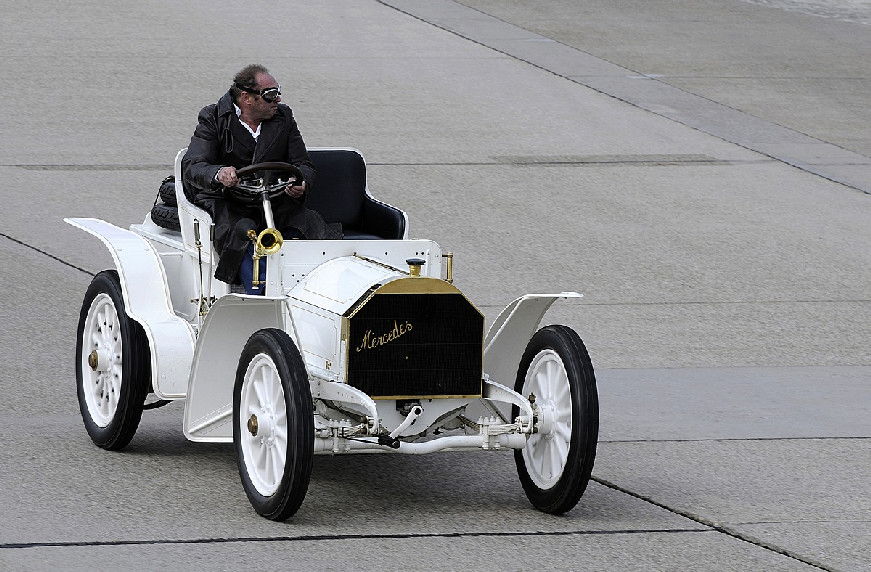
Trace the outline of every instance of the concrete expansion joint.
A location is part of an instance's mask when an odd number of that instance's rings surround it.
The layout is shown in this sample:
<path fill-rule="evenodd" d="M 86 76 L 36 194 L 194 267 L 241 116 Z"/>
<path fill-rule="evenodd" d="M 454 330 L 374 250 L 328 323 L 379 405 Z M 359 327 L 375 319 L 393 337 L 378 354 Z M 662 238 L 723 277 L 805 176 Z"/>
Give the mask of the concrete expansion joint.
<path fill-rule="evenodd" d="M 827 572 L 841 572 L 837 569 L 830 567 L 804 556 L 736 530 L 725 524 L 712 520 L 700 515 L 664 504 L 648 496 L 637 493 L 600 477 L 591 476 L 591 480 L 607 488 L 627 495 L 709 528 L 713 531 L 726 535 L 737 540 L 743 541 L 763 549 L 786 557 Z"/>
<path fill-rule="evenodd" d="M 92 277 L 96 275 L 92 272 L 74 265 L 64 260 L 30 244 L 18 239 L 4 233 L 0 232 L 0 238 L 4 238 L 19 245 L 27 248 L 45 256 Z"/>
<path fill-rule="evenodd" d="M 664 74 L 646 73 L 631 69 L 586 52 L 575 46 L 548 38 L 477 9 L 458 2 L 431 2 L 427 3 L 379 0 L 381 4 L 420 21 L 496 52 L 630 105 L 824 179 L 870 195 L 871 159 L 788 126 L 753 115 L 740 109 L 669 83 Z M 543 48 L 530 53 L 524 46 L 534 42 Z M 566 51 L 577 55 L 567 58 Z"/>

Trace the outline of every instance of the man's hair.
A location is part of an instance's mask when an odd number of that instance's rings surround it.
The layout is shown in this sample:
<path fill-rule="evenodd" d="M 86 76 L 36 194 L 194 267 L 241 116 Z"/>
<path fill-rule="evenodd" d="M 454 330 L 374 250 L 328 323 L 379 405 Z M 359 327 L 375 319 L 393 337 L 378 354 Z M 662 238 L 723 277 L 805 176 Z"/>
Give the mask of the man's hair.
<path fill-rule="evenodd" d="M 269 74 L 267 68 L 259 64 L 251 64 L 239 71 L 234 77 L 230 91 L 234 101 L 237 105 L 242 92 L 237 86 L 254 89 L 257 87 L 256 76 L 259 74 Z"/>

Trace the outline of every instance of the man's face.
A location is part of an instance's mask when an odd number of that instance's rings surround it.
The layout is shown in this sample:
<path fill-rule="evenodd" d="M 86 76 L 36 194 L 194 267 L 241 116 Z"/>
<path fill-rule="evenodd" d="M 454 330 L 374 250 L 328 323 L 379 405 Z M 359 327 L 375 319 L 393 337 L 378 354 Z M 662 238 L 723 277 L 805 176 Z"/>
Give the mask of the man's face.
<path fill-rule="evenodd" d="M 261 96 L 245 93 L 246 99 L 249 103 L 249 112 L 252 118 L 262 121 L 272 118 L 277 110 L 278 104 L 281 100 L 280 96 L 274 101 L 270 103 L 264 100 Z M 270 74 L 259 73 L 255 78 L 257 83 L 256 88 L 261 91 L 270 88 L 277 88 L 280 86 Z"/>

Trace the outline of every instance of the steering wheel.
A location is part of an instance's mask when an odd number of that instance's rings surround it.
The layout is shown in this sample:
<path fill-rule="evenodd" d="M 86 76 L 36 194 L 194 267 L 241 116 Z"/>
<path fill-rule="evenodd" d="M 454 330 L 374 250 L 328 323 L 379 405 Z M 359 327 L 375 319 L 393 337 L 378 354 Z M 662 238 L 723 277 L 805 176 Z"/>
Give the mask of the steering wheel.
<path fill-rule="evenodd" d="M 237 185 L 226 189 L 231 198 L 243 203 L 253 204 L 262 202 L 262 196 L 265 191 L 269 199 L 275 198 L 283 194 L 287 185 L 293 183 L 302 184 L 304 177 L 300 169 L 292 164 L 281 162 L 266 162 L 254 164 L 238 169 L 236 173 L 240 180 Z M 277 174 L 272 181 L 273 173 Z M 283 173 L 286 177 L 282 178 Z"/>

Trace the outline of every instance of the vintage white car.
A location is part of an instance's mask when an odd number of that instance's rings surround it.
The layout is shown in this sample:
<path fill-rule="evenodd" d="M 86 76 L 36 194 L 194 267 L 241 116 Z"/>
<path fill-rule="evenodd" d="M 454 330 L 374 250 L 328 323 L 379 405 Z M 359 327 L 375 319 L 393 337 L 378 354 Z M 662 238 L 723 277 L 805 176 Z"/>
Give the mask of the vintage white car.
<path fill-rule="evenodd" d="M 596 452 L 598 433 L 598 395 L 592 363 L 578 334 L 563 325 L 538 326 L 554 300 L 580 298 L 576 292 L 525 295 L 508 304 L 484 334 L 485 318 L 452 282 L 452 256 L 431 240 L 409 239 L 407 213 L 372 198 L 366 182 L 366 165 L 359 151 L 325 147 L 309 151 L 318 171 L 317 187 L 307 203 L 328 221 L 343 223 L 345 240 L 285 240 L 272 228 L 255 237 L 257 262 L 266 261 L 265 295 L 245 295 L 212 277 L 218 258 L 211 242 L 212 218 L 187 199 L 179 183 L 160 214 L 126 230 L 95 218 L 69 218 L 65 221 L 99 238 L 110 251 L 116 267 L 96 274 L 85 295 L 77 331 L 76 366 L 78 397 L 85 426 L 94 444 L 112 451 L 130 443 L 145 409 L 184 398 L 183 432 L 193 442 L 233 442 L 243 487 L 257 514 L 283 521 L 299 510 L 309 486 L 314 454 L 369 452 L 420 454 L 446 450 L 514 451 L 520 481 L 531 503 L 543 512 L 561 513 L 574 508 L 588 484 Z M 271 164 L 248 167 L 240 190 L 262 201 L 270 222 L 269 195 L 288 182 L 279 176 L 293 166 Z M 180 182 L 183 150 L 176 156 L 174 178 Z M 177 224 L 167 223 L 166 208 L 177 213 Z"/>

